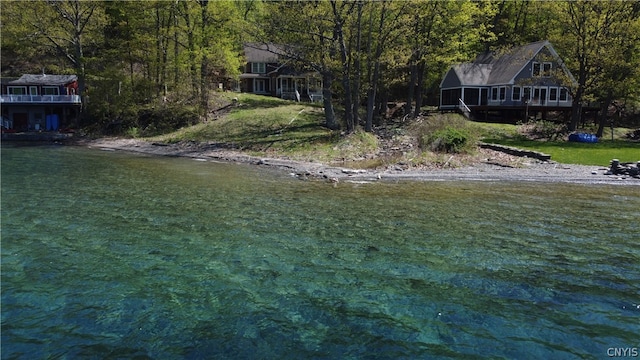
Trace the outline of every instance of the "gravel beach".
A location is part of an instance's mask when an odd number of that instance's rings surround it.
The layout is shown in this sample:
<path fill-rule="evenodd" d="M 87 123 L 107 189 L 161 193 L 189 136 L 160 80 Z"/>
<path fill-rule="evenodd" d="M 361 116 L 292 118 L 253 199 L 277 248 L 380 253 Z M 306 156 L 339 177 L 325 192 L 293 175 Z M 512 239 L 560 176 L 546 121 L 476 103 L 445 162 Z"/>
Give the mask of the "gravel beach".
<path fill-rule="evenodd" d="M 81 141 L 79 145 L 108 150 L 114 150 L 141 153 L 150 155 L 182 157 L 205 160 L 252 164 L 259 166 L 276 168 L 302 179 L 317 179 L 335 183 L 344 182 L 403 181 L 493 181 L 538 182 L 593 184 L 632 185 L 640 186 L 640 179 L 627 176 L 606 175 L 608 168 L 604 167 L 566 164 L 525 158 L 518 162 L 518 166 L 511 166 L 489 161 L 477 162 L 471 165 L 457 168 L 447 169 L 418 168 L 395 166 L 389 166 L 383 169 L 352 169 L 319 163 L 298 161 L 286 159 L 257 157 L 248 155 L 239 151 L 224 149 L 213 144 L 189 142 L 172 144 L 156 143 L 136 139 L 102 138 L 101 139 Z"/>

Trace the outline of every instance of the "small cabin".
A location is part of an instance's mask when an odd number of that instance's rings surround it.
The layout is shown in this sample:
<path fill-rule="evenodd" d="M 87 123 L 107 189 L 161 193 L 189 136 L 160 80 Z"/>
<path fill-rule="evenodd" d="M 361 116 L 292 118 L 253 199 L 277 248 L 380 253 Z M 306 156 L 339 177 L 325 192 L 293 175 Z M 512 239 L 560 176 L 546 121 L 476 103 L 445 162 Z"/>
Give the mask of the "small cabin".
<path fill-rule="evenodd" d="M 287 59 L 285 47 L 273 44 L 250 43 L 244 46 L 244 53 L 246 61 L 240 76 L 240 91 L 257 94 L 272 96 L 298 101 L 322 101 L 322 80 L 317 72 L 304 72 L 291 65 Z"/>
<path fill-rule="evenodd" d="M 2 106 L 2 126 L 4 131 L 15 131 L 19 132 L 32 131 L 55 131 L 76 126 L 81 105 L 81 98 L 78 92 L 78 80 L 76 75 L 52 75 L 44 74 L 25 74 L 16 79 L 2 79 L 1 86 L 0 102 Z"/>
<path fill-rule="evenodd" d="M 440 110 L 459 110 L 469 117 L 482 117 L 492 112 L 522 118 L 533 112 L 543 112 L 554 111 L 569 112 L 572 106 L 572 98 L 567 86 L 575 84 L 575 80 L 549 41 L 540 41 L 511 49 L 502 53 L 488 52 L 481 54 L 472 62 L 453 65 L 447 72 L 440 83 Z M 526 111 L 527 115 L 521 115 Z"/>

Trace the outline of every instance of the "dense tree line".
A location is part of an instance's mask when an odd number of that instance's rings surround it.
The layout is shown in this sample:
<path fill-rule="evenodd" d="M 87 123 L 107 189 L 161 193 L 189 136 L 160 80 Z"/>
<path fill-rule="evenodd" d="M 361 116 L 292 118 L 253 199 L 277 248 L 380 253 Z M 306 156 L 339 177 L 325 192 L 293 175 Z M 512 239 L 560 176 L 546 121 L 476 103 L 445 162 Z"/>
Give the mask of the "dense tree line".
<path fill-rule="evenodd" d="M 638 100 L 640 83 L 640 3 L 624 1 L 574 1 L 534 2 L 523 0 L 461 1 L 355 1 L 332 0 L 312 1 L 222 1 L 194 0 L 124 1 L 45 0 L 39 1 L 4 1 L 0 4 L 2 12 L 2 74 L 6 76 L 39 71 L 78 74 L 81 91 L 87 98 L 88 120 L 97 122 L 116 117 L 125 117 L 137 107 L 164 101 L 193 107 L 202 117 L 209 113 L 211 89 L 236 77 L 243 63 L 242 46 L 248 42 L 272 42 L 287 45 L 287 56 L 301 67 L 319 71 L 324 81 L 326 126 L 336 129 L 341 122 L 349 133 L 361 125 L 369 132 L 388 100 L 404 100 L 406 116 L 417 116 L 430 91 L 436 90 L 443 74 L 452 63 L 472 60 L 481 51 L 502 49 L 544 39 L 550 40 L 576 78 L 577 84 L 571 86 L 574 108 L 570 128 L 579 125 L 582 103 L 597 100 L 605 110 L 614 100 Z"/>

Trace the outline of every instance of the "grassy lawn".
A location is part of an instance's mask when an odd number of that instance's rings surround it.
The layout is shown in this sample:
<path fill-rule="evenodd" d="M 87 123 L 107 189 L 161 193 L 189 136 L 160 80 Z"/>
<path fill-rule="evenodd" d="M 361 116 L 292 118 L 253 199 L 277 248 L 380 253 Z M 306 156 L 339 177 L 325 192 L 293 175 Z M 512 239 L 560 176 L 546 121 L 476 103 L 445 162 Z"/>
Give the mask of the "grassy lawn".
<path fill-rule="evenodd" d="M 518 134 L 516 125 L 474 123 L 477 127 L 481 129 L 483 141 L 530 150 L 542 152 L 551 155 L 552 160 L 562 163 L 602 166 L 608 166 L 611 160 L 615 158 L 623 162 L 633 162 L 640 161 L 640 143 L 626 140 L 624 138 L 629 129 L 619 128 L 614 129 L 614 141 L 611 140 L 611 132 L 608 128 L 597 144 L 587 143 L 570 142 L 562 140 L 550 141 L 536 141 L 527 139 Z"/>
<path fill-rule="evenodd" d="M 549 154 L 552 160 L 562 163 L 603 166 L 608 166 L 611 160 L 615 158 L 623 162 L 631 162 L 640 161 L 640 143 L 632 143 L 628 141 L 620 140 L 603 140 L 594 144 L 573 142 L 555 141 L 544 142 L 527 140 L 513 139 L 489 139 L 486 141 L 524 149 L 533 150 Z"/>
<path fill-rule="evenodd" d="M 284 156 L 299 160 L 328 162 L 359 158 L 367 154 L 376 153 L 380 145 L 379 140 L 375 135 L 360 131 L 346 136 L 341 135 L 339 131 L 332 131 L 323 126 L 324 114 L 321 104 L 299 103 L 271 97 L 248 94 L 221 94 L 221 103 L 235 104 L 226 109 L 213 115 L 214 119 L 175 131 L 171 133 L 151 138 L 151 140 L 168 142 L 191 141 L 219 143 L 231 148 L 242 150 L 255 155 L 276 156 Z M 594 144 L 578 143 L 562 141 L 538 141 L 528 140 L 518 133 L 518 125 L 469 122 L 457 114 L 446 114 L 426 119 L 424 123 L 443 121 L 466 129 L 475 138 L 488 142 L 543 152 L 552 155 L 552 160 L 562 163 L 607 166 L 613 157 L 623 162 L 640 161 L 640 143 L 623 140 L 628 129 L 616 129 L 613 142 L 608 128 L 601 142 Z M 417 137 L 423 135 L 425 128 L 407 126 L 404 132 L 409 136 Z M 237 98 L 237 102 L 232 102 L 233 97 Z"/>

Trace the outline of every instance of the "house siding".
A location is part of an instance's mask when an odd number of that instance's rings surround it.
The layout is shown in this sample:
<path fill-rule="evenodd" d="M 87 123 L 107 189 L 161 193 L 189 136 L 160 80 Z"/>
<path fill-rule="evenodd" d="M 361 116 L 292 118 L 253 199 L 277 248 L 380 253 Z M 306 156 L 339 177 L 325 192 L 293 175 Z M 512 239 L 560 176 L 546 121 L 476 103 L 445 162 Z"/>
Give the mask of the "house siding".
<path fill-rule="evenodd" d="M 527 45 L 514 49 L 513 54 L 508 54 L 493 60 L 486 54 L 479 55 L 475 63 L 468 63 L 452 66 L 444 76 L 440 86 L 441 90 L 440 108 L 445 109 L 453 109 L 458 107 L 458 100 L 456 96 L 464 101 L 467 106 L 486 105 L 494 107 L 521 107 L 525 105 L 531 105 L 553 107 L 571 107 L 571 99 L 566 88 L 562 87 L 557 78 L 553 78 L 553 72 L 559 69 L 572 80 L 571 74 L 557 60 L 558 56 L 547 41 Z M 482 77 L 489 72 L 479 71 L 484 68 L 491 73 L 488 78 Z M 545 71 L 550 65 L 549 75 L 545 77 Z M 561 93 L 567 96 L 561 101 Z M 525 93 L 530 95 L 530 99 L 526 99 Z M 534 65 L 538 73 L 534 75 Z M 456 69 L 461 72 L 457 74 Z"/>

